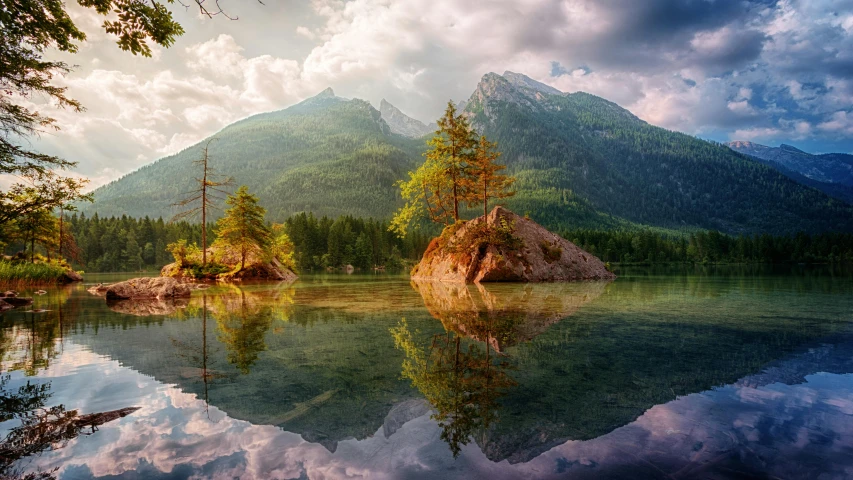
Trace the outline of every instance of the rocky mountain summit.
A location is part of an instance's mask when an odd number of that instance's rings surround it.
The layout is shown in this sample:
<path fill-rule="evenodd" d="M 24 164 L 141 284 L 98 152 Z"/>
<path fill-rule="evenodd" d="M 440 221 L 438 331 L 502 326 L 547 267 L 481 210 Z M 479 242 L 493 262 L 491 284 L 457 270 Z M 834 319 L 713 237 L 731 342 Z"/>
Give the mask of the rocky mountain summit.
<path fill-rule="evenodd" d="M 609 271 L 599 259 L 556 234 L 550 232 L 530 219 L 521 217 L 498 205 L 487 215 L 448 227 L 441 235 L 430 243 L 421 261 L 412 271 L 412 280 L 433 280 L 462 283 L 499 282 L 548 282 L 615 279 L 615 275 Z"/>
<path fill-rule="evenodd" d="M 428 125 L 407 115 L 384 99 L 381 99 L 379 110 L 382 118 L 390 128 L 391 132 L 411 138 L 420 138 L 433 132 L 437 128 L 435 123 Z"/>

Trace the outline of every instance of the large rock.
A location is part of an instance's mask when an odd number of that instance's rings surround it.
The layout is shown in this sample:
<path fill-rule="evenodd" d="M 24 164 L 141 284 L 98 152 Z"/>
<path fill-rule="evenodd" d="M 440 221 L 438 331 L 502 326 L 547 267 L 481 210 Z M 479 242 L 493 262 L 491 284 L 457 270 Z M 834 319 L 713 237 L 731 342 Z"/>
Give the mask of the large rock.
<path fill-rule="evenodd" d="M 616 278 L 599 259 L 527 218 L 521 217 L 502 207 L 495 207 L 488 215 L 479 217 L 466 223 L 451 233 L 446 232 L 431 242 L 422 260 L 412 271 L 412 279 L 464 283 L 495 282 L 550 282 L 592 280 L 611 280 Z M 496 231 L 502 228 L 511 230 L 512 241 L 484 243 L 475 241 L 487 228 Z"/>
<path fill-rule="evenodd" d="M 63 277 L 60 278 L 59 283 L 72 283 L 84 281 L 82 275 L 73 270 L 70 269 L 64 273 Z"/>
<path fill-rule="evenodd" d="M 287 282 L 295 282 L 299 277 L 291 270 L 275 258 L 268 262 L 261 262 L 250 256 L 250 260 L 242 270 L 234 274 L 222 274 L 217 276 L 216 279 L 233 280 L 249 280 L 253 279 L 262 280 L 273 280 Z M 186 278 L 193 278 L 190 276 L 186 275 L 186 271 L 179 268 L 177 263 L 171 263 L 162 268 L 160 274 L 163 277 Z M 226 258 L 226 264 L 231 265 L 236 265 L 239 261 L 234 258 Z"/>
<path fill-rule="evenodd" d="M 143 277 L 129 280 L 110 285 L 103 289 L 106 300 L 139 299 L 153 299 L 182 298 L 191 296 L 192 285 L 185 284 L 173 278 L 167 277 Z"/>
<path fill-rule="evenodd" d="M 2 299 L 0 299 L 0 313 L 10 310 L 14 308 L 14 306 L 6 302 Z"/>
<path fill-rule="evenodd" d="M 30 297 L 21 297 L 15 296 L 13 297 L 2 297 L 2 301 L 14 307 L 27 306 L 33 304 L 33 299 Z"/>

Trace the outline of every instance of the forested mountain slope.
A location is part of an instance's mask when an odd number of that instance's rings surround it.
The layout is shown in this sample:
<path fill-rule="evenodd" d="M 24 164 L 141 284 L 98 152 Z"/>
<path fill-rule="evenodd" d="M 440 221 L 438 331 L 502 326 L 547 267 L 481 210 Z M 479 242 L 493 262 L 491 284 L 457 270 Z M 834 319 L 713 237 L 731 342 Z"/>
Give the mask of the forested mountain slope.
<path fill-rule="evenodd" d="M 398 193 L 393 184 L 416 165 L 422 143 L 392 133 L 377 111 L 366 101 L 337 98 L 329 88 L 319 95 L 285 110 L 252 116 L 228 126 L 218 133 L 209 147 L 211 165 L 221 174 L 233 177 L 236 185 L 248 185 L 268 211 L 268 218 L 279 222 L 295 212 L 306 211 L 334 217 L 344 214 L 368 217 L 388 218 L 399 204 Z M 127 214 L 136 217 L 146 216 L 170 218 L 175 211 L 171 206 L 193 188 L 194 179 L 200 175 L 191 162 L 199 157 L 205 141 L 146 166 L 95 191 L 96 203 L 83 206 L 83 211 L 104 216 Z"/>
<path fill-rule="evenodd" d="M 589 201 L 594 209 L 639 223 L 673 228 L 692 226 L 734 233 L 745 232 L 791 233 L 797 231 L 851 230 L 853 226 L 853 208 L 814 189 L 800 185 L 778 172 L 724 146 L 650 125 L 614 103 L 586 93 L 563 94 L 518 74 L 507 72 L 503 76 L 492 73 L 485 75 L 465 108 L 476 128 L 499 143 L 503 160 L 517 177 L 518 197 L 513 201 L 548 219 L 559 217 L 563 198 L 572 193 Z"/>
<path fill-rule="evenodd" d="M 462 104 L 477 129 L 499 143 L 503 161 L 516 176 L 518 195 L 507 202 L 508 207 L 552 229 L 632 227 L 641 224 L 676 229 L 707 228 L 732 233 L 853 231 L 853 207 L 788 178 L 777 171 L 727 147 L 647 124 L 616 104 L 586 93 L 565 94 L 521 74 L 485 75 L 470 98 Z M 296 212 L 308 211 L 318 215 L 352 215 L 387 219 L 401 203 L 395 183 L 421 162 L 426 142 L 393 133 L 378 111 L 365 101 L 341 99 L 329 91 L 282 111 L 253 116 L 224 128 L 209 147 L 213 166 L 258 194 L 272 221 L 279 221 Z M 190 189 L 197 173 L 191 164 L 199 155 L 203 143 L 158 161 L 95 191 L 96 201 L 83 210 L 103 215 L 172 216 L 171 205 Z"/>

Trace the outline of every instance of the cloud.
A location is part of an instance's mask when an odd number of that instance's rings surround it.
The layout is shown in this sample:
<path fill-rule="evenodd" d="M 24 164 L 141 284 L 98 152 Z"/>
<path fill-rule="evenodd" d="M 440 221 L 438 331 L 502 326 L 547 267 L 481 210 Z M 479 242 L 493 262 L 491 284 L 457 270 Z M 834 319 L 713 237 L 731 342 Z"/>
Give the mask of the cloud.
<path fill-rule="evenodd" d="M 618 103 L 652 124 L 722 141 L 743 134 L 772 144 L 796 138 L 804 148 L 853 150 L 846 114 L 837 113 L 840 105 L 853 105 L 853 2 L 846 0 L 757 0 L 753 1 L 659 0 L 644 1 L 532 0 L 473 2 L 458 0 L 350 0 L 312 0 L 285 29 L 275 28 L 277 6 L 258 7 L 259 20 L 228 22 L 182 19 L 188 32 L 184 44 L 158 52 L 158 59 L 141 61 L 117 50 L 111 37 L 98 33 L 98 18 L 75 6 L 75 17 L 92 33 L 82 52 L 67 61 L 83 66 L 60 82 L 89 108 L 85 113 L 56 112 L 63 131 L 43 138 L 38 147 L 80 162 L 80 173 L 91 175 L 122 174 L 185 147 L 236 120 L 255 113 L 284 108 L 330 86 L 340 95 L 378 102 L 382 97 L 427 123 L 437 117 L 447 99 L 466 100 L 484 72 L 518 71 L 565 91 L 587 91 Z M 289 40 L 272 42 L 255 33 L 262 27 Z"/>
<path fill-rule="evenodd" d="M 833 113 L 829 120 L 823 122 L 818 125 L 818 129 L 820 130 L 849 135 L 853 135 L 853 115 L 846 111 L 840 111 Z"/>

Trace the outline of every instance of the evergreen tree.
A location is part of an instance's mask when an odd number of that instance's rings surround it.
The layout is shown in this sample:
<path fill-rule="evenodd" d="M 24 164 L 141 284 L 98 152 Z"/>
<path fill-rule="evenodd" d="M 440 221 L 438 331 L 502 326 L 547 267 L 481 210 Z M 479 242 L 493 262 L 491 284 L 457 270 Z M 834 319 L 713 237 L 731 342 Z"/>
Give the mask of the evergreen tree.
<path fill-rule="evenodd" d="M 406 203 L 394 216 L 391 228 L 403 237 L 409 225 L 425 211 L 432 222 L 448 224 L 459 221 L 459 203 L 470 201 L 473 192 L 471 190 L 470 165 L 477 139 L 464 114 L 458 114 L 452 102 L 448 102 L 445 114 L 437 121 L 438 129 L 433 138 L 427 142 L 430 149 L 423 154 L 426 160 L 415 172 L 409 172 L 409 180 L 398 182 L 403 197 Z"/>
<path fill-rule="evenodd" d="M 490 198 L 500 199 L 513 196 L 516 192 L 509 190 L 516 179 L 501 173 L 506 167 L 495 162 L 502 153 L 496 151 L 497 143 L 488 141 L 485 136 L 480 136 L 479 141 L 475 149 L 471 162 L 469 174 L 471 195 L 469 199 L 469 207 L 478 201 L 482 201 L 484 215 L 488 215 L 488 202 Z"/>
<path fill-rule="evenodd" d="M 249 255 L 254 252 L 260 254 L 271 242 L 271 232 L 264 220 L 266 210 L 258 204 L 258 199 L 255 195 L 249 194 L 247 186 L 241 186 L 233 195 L 229 195 L 225 203 L 230 206 L 226 211 L 224 216 L 217 223 L 217 234 L 220 240 L 225 246 L 237 249 L 240 255 L 240 269 L 245 268 L 245 262 Z"/>

